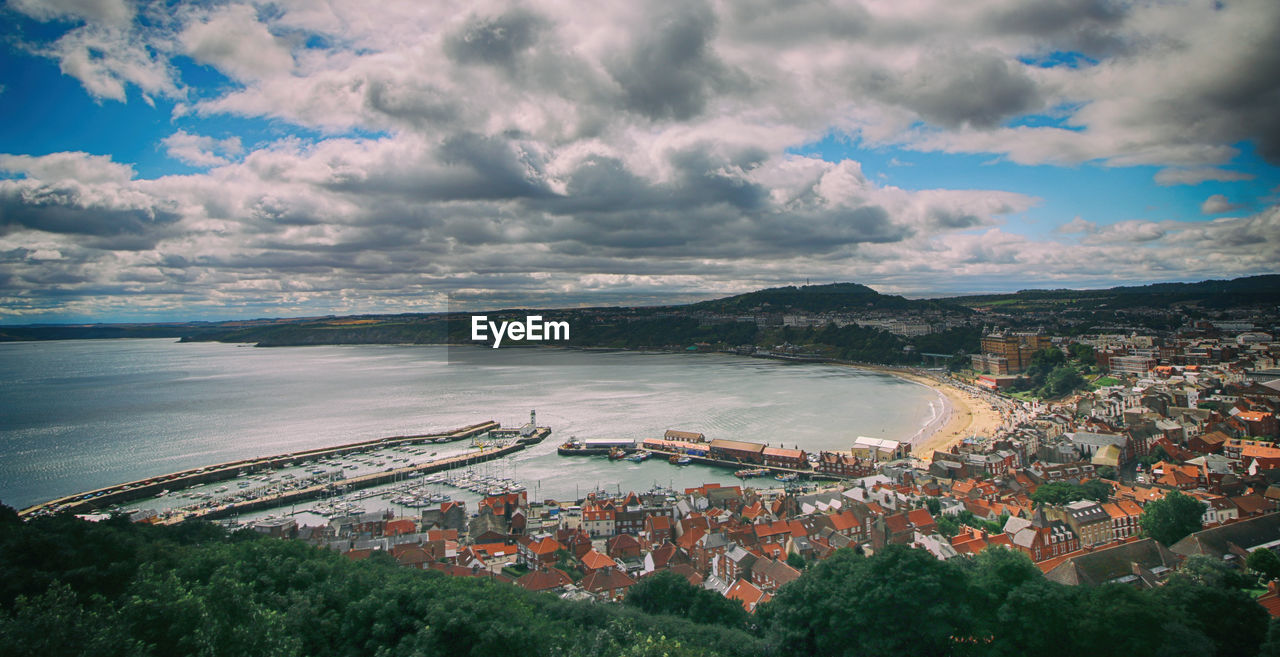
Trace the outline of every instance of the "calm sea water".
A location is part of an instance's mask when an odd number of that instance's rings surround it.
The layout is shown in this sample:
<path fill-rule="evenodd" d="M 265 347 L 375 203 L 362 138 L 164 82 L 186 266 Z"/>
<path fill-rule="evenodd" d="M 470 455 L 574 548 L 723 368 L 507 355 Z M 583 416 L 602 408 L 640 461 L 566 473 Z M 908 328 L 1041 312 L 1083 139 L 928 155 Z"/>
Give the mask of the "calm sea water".
<path fill-rule="evenodd" d="M 332 346 L 264 349 L 213 343 L 180 344 L 170 340 L 94 340 L 0 344 L 0 502 L 17 508 L 78 491 L 227 460 L 275 454 L 384 436 L 432 432 L 492 419 L 509 426 L 526 422 L 532 408 L 554 432 L 550 440 L 497 464 L 524 482 L 538 498 L 564 498 L 598 487 L 644 490 L 656 484 L 682 486 L 711 482 L 736 483 L 730 473 L 696 466 L 680 468 L 655 459 L 642 464 L 557 456 L 555 446 L 569 437 L 650 437 L 672 428 L 702 432 L 710 438 L 729 438 L 816 449 L 847 449 L 856 435 L 908 438 L 940 412 L 940 396 L 930 389 L 886 375 L 838 366 L 784 363 L 724 355 L 611 353 L 540 349 L 465 349 L 423 346 Z"/>

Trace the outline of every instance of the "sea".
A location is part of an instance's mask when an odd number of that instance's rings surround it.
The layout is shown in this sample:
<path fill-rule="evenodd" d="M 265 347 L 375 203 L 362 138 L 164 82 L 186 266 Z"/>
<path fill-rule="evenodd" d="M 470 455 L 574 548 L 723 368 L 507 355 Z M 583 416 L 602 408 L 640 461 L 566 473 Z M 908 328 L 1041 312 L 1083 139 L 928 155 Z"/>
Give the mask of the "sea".
<path fill-rule="evenodd" d="M 538 425 L 552 427 L 552 436 L 541 444 L 486 466 L 523 483 L 533 499 L 577 499 L 591 490 L 644 491 L 656 487 L 680 489 L 705 483 L 738 484 L 732 472 L 701 466 L 676 466 L 656 458 L 642 463 L 557 455 L 556 446 L 569 438 L 641 438 L 660 436 L 669 428 L 703 433 L 707 436 L 814 450 L 847 450 L 857 436 L 908 439 L 937 424 L 946 404 L 936 390 L 886 374 L 838 365 L 786 362 L 725 354 L 588 351 L 562 349 L 363 345 L 266 348 L 220 343 L 181 343 L 171 339 L 128 339 L 0 343 L 0 503 L 19 509 L 68 494 L 224 461 L 292 452 L 380 437 L 429 433 L 495 419 L 505 426 L 522 426 L 535 411 Z"/>

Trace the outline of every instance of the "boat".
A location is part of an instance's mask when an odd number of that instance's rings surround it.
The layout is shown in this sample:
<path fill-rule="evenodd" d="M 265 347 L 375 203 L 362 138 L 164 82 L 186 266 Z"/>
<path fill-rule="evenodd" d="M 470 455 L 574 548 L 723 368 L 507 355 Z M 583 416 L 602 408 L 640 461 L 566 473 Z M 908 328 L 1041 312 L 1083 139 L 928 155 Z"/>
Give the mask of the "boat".
<path fill-rule="evenodd" d="M 619 447 L 612 447 L 608 453 L 608 459 L 612 461 L 615 460 L 620 460 L 626 457 L 626 451 Z"/>
<path fill-rule="evenodd" d="M 642 451 L 631 454 L 632 455 L 626 456 L 626 460 L 639 463 L 644 461 L 651 457 L 651 453 Z"/>
<path fill-rule="evenodd" d="M 775 475 L 775 479 L 781 482 L 792 482 L 798 480 L 798 474 L 794 473 L 780 474 Z"/>
<path fill-rule="evenodd" d="M 749 478 L 767 475 L 769 471 L 765 468 L 753 468 L 751 469 L 743 469 L 735 472 L 735 476 L 739 478 Z"/>
<path fill-rule="evenodd" d="M 669 460 L 670 463 L 677 465 L 687 465 L 692 463 L 692 459 L 688 456 L 682 455 L 673 455 Z"/>

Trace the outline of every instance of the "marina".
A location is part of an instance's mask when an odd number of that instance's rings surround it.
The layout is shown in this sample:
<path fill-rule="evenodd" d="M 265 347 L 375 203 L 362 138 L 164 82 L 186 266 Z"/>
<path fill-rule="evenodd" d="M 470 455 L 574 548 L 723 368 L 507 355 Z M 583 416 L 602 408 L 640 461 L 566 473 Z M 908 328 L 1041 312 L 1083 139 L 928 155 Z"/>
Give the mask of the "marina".
<path fill-rule="evenodd" d="M 425 489 L 428 484 L 445 484 L 484 495 L 522 489 L 513 479 L 449 472 L 507 456 L 541 442 L 552 432 L 549 427 L 536 427 L 536 417 L 532 412 L 529 423 L 515 430 L 504 430 L 496 420 L 478 423 L 445 433 L 409 436 L 397 436 L 299 452 L 231 462 L 163 475 L 56 499 L 21 510 L 20 516 L 29 517 L 59 513 L 89 514 L 104 509 L 122 510 L 128 503 L 149 499 L 155 503 L 158 522 L 172 523 L 194 518 L 215 519 L 259 510 L 281 507 L 316 499 L 330 499 L 327 506 L 336 509 L 362 499 L 361 490 L 392 483 L 392 491 L 371 493 L 380 496 L 394 495 L 397 502 L 414 508 L 447 501 L 447 495 Z M 326 502 L 316 506 L 326 512 Z M 461 449 L 455 444 L 469 440 Z M 454 442 L 452 451 L 443 447 Z"/>

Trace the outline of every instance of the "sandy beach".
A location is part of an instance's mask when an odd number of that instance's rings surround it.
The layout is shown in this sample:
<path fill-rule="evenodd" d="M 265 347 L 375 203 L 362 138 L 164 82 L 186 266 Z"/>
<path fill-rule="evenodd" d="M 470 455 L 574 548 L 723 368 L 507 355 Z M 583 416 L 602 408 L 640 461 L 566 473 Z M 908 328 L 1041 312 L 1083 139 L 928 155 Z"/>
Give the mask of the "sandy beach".
<path fill-rule="evenodd" d="M 925 426 L 913 440 L 912 455 L 928 461 L 936 450 L 946 451 L 970 435 L 992 435 L 1004 421 L 1000 411 L 978 395 L 913 371 L 890 367 L 867 365 L 858 365 L 859 368 L 890 374 L 937 390 L 946 402 L 939 418 Z"/>

